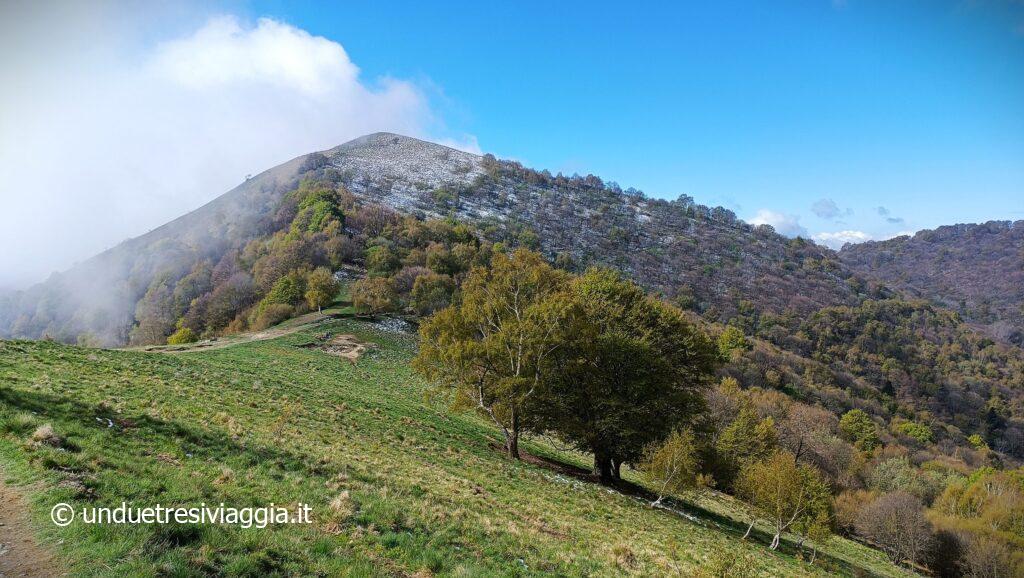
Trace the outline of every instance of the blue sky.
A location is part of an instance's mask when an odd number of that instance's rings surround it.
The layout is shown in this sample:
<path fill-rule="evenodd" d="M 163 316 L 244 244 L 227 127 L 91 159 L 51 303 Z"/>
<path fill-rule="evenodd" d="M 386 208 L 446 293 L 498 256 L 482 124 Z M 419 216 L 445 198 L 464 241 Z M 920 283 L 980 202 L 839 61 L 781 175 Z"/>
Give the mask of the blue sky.
<path fill-rule="evenodd" d="M 707 204 L 726 206 L 748 220 L 764 210 L 796 218 L 809 235 L 849 230 L 875 237 L 951 223 L 1024 218 L 1024 2 L 883 1 L 809 1 L 771 2 L 643 3 L 631 8 L 611 3 L 450 3 L 443 9 L 415 1 L 383 9 L 376 3 L 345 3 L 328 10 L 315 3 L 259 2 L 246 7 L 251 15 L 270 15 L 341 43 L 368 78 L 384 75 L 424 80 L 434 86 L 444 122 L 450 130 L 475 135 L 482 149 L 555 171 L 593 173 L 662 198 L 686 193 Z"/>
<path fill-rule="evenodd" d="M 251 175 L 301 154 L 334 146 L 366 133 L 386 130 L 486 152 L 556 172 L 593 174 L 665 199 L 687 193 L 703 204 L 725 206 L 747 221 L 772 223 L 784 235 L 804 234 L 832 246 L 952 223 L 1024 218 L 1024 0 L 826 0 L 675 3 L 539 2 L 302 2 L 169 0 L 165 2 L 40 0 L 0 4 L 0 244 L 28 249 L 0 253 L 0 287 L 23 286 L 203 205 Z"/>

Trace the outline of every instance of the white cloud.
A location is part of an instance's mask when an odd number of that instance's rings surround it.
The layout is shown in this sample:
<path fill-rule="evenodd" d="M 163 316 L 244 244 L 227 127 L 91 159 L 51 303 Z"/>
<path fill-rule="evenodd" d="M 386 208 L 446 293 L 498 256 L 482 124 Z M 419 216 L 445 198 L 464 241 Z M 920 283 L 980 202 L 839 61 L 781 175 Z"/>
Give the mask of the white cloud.
<path fill-rule="evenodd" d="M 232 16 L 208 16 L 182 6 L 171 16 L 115 3 L 88 6 L 18 3 L 0 6 L 0 78 L 5 79 L 0 104 L 0 245 L 22 249 L 0 252 L 0 285 L 25 285 L 200 206 L 243 181 L 247 176 L 305 153 L 325 149 L 370 132 L 389 131 L 429 138 L 476 152 L 480 147 L 472 135 L 446 135 L 425 88 L 399 78 L 365 79 L 341 44 L 278 21 L 263 18 L 251 24 Z"/>
<path fill-rule="evenodd" d="M 748 222 L 754 225 L 759 225 L 766 224 L 771 226 L 780 234 L 791 237 L 807 235 L 807 230 L 799 222 L 799 217 L 795 215 L 781 213 L 767 209 L 760 209 Z"/>
<path fill-rule="evenodd" d="M 865 232 L 854 230 L 845 230 L 836 232 L 823 232 L 812 235 L 814 240 L 831 248 L 837 250 L 847 243 L 859 243 L 871 240 L 871 236 Z"/>
<path fill-rule="evenodd" d="M 451 137 L 432 138 L 431 141 L 452 148 L 479 155 L 484 154 L 475 135 L 463 134 Z M 509 157 L 502 156 L 503 159 L 508 159 Z"/>
<path fill-rule="evenodd" d="M 902 230 L 904 231 L 899 231 L 892 234 L 883 236 L 882 239 L 885 240 L 897 237 L 904 236 L 914 236 L 916 233 L 916 231 L 910 230 Z"/>
<path fill-rule="evenodd" d="M 359 71 L 340 44 L 268 18 L 260 19 L 254 28 L 245 30 L 234 15 L 211 18 L 204 26 L 189 37 L 165 42 L 157 50 L 150 64 L 157 72 L 184 86 L 202 89 L 214 89 L 238 83 L 272 85 L 312 96 L 322 96 L 335 90 L 358 90 L 360 86 L 357 79 Z"/>

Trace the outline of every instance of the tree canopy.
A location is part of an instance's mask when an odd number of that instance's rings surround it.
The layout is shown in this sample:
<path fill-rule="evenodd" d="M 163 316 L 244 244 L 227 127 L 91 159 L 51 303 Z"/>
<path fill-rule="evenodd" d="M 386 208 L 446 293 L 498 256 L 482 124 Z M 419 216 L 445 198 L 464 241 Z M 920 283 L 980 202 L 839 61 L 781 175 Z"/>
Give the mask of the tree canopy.
<path fill-rule="evenodd" d="M 606 481 L 617 476 L 620 463 L 638 463 L 646 446 L 663 440 L 677 427 L 704 411 L 703 393 L 717 364 L 717 347 L 706 334 L 687 321 L 680 310 L 648 295 L 637 285 L 611 269 L 593 268 L 571 282 L 568 297 L 582 313 L 583 319 L 579 331 L 574 332 L 572 346 L 561 350 L 553 362 L 557 369 L 539 407 L 545 429 L 595 456 L 594 472 Z"/>
<path fill-rule="evenodd" d="M 737 484 L 737 492 L 754 507 L 757 516 L 764 517 L 772 526 L 774 533 L 770 548 L 774 550 L 779 546 L 781 534 L 797 524 L 812 525 L 817 524 L 831 512 L 831 491 L 814 467 L 798 463 L 793 455 L 785 451 L 779 451 L 766 459 L 751 463 L 741 471 Z"/>
<path fill-rule="evenodd" d="M 537 253 L 519 249 L 510 256 L 496 252 L 489 267 L 476 267 L 470 272 L 463 285 L 460 302 L 435 314 L 421 325 L 421 348 L 413 366 L 427 376 L 454 390 L 456 404 L 474 408 L 488 415 L 503 432 L 506 450 L 511 458 L 519 458 L 518 441 L 532 401 L 547 384 L 546 364 L 551 355 L 568 341 L 577 313 L 571 300 L 563 297 L 568 275 L 551 267 Z"/>

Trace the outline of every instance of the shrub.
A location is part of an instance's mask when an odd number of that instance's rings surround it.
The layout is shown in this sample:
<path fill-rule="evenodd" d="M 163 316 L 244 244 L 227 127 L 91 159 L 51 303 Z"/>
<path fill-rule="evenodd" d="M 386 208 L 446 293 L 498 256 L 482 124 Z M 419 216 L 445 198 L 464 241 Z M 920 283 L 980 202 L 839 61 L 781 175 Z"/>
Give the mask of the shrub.
<path fill-rule="evenodd" d="M 404 298 L 408 297 L 411 293 L 416 279 L 425 274 L 432 273 L 428 268 L 420 266 L 405 266 L 391 277 L 392 286 L 396 293 Z"/>
<path fill-rule="evenodd" d="M 694 435 L 690 430 L 674 431 L 662 444 L 653 444 L 647 448 L 640 466 L 645 478 L 654 490 L 658 497 L 652 505 L 658 506 L 665 496 L 697 488 L 699 478 L 699 465 Z"/>
<path fill-rule="evenodd" d="M 725 485 L 731 485 L 740 470 L 751 463 L 766 459 L 772 455 L 778 444 L 774 421 L 770 416 L 761 420 L 751 402 L 744 402 L 740 407 L 737 416 L 719 435 L 715 448 L 717 460 L 715 471 L 717 479 Z"/>
<path fill-rule="evenodd" d="M 967 576 L 981 578 L 1010 578 L 1014 576 L 1021 576 L 1020 572 L 1024 570 L 1024 563 L 1019 555 L 1015 558 L 1013 551 L 1006 545 L 994 539 L 974 534 L 970 539 L 965 555 L 961 559 L 961 566 Z"/>
<path fill-rule="evenodd" d="M 339 235 L 331 238 L 323 246 L 330 264 L 336 269 L 340 269 L 343 265 L 356 262 L 360 257 L 362 253 L 361 242 L 343 235 Z"/>
<path fill-rule="evenodd" d="M 57 448 L 61 447 L 64 443 L 64 439 L 58 435 L 50 424 L 44 424 L 46 425 L 39 426 L 33 433 L 31 437 L 32 442 L 36 445 L 46 445 Z"/>
<path fill-rule="evenodd" d="M 906 492 L 899 491 L 881 497 L 862 509 L 856 523 L 857 533 L 871 540 L 880 546 L 893 562 L 899 563 L 905 560 L 919 562 L 928 550 L 932 539 L 931 525 L 925 516 L 923 505 L 918 498 Z"/>
<path fill-rule="evenodd" d="M 984 439 L 980 434 L 973 434 L 968 437 L 968 442 L 974 449 L 983 451 L 989 449 L 987 444 Z"/>
<path fill-rule="evenodd" d="M 253 329 L 260 330 L 276 325 L 293 316 L 295 312 L 295 308 L 291 305 L 278 303 L 262 304 L 258 309 L 257 313 L 251 324 Z"/>
<path fill-rule="evenodd" d="M 308 275 L 306 284 L 307 288 L 305 294 L 306 301 L 311 308 L 315 308 L 320 312 L 322 308 L 331 304 L 340 289 L 340 285 L 329 270 L 323 267 L 319 267 Z"/>
<path fill-rule="evenodd" d="M 793 455 L 780 450 L 767 459 L 749 464 L 743 468 L 736 483 L 737 494 L 751 504 L 757 512 L 753 519 L 762 518 L 771 524 L 774 534 L 770 547 L 773 551 L 778 548 L 782 534 L 794 526 L 820 526 L 831 514 L 831 495 L 828 485 L 814 467 L 798 463 Z"/>
<path fill-rule="evenodd" d="M 377 277 L 386 277 L 397 271 L 401 264 L 401 260 L 392 250 L 385 246 L 381 245 L 377 245 L 367 249 L 365 255 L 365 262 L 368 276 Z"/>
<path fill-rule="evenodd" d="M 901 423 L 897 428 L 898 432 L 915 440 L 922 444 L 927 444 L 933 442 L 933 435 L 931 429 L 926 425 L 915 422 L 908 422 Z"/>
<path fill-rule="evenodd" d="M 276 281 L 264 300 L 269 304 L 281 304 L 296 305 L 302 302 L 306 288 L 306 281 L 305 274 L 298 270 L 293 270 Z"/>
<path fill-rule="evenodd" d="M 357 313 L 370 316 L 395 311 L 398 306 L 397 296 L 387 278 L 376 277 L 366 277 L 355 282 L 350 289 L 354 307 Z"/>
<path fill-rule="evenodd" d="M 913 495 L 926 503 L 931 503 L 942 489 L 943 483 L 936 472 L 924 472 L 912 465 L 906 457 L 886 459 L 879 463 L 870 474 L 868 482 L 871 488 L 883 493 L 902 491 Z"/>
<path fill-rule="evenodd" d="M 851 534 L 855 532 L 857 520 L 862 509 L 877 499 L 878 494 L 874 492 L 863 490 L 848 490 L 842 492 L 834 498 L 834 512 L 836 525 L 839 530 L 844 533 Z"/>
<path fill-rule="evenodd" d="M 174 345 L 192 343 L 198 341 L 198 337 L 194 331 L 187 327 L 181 327 L 167 338 L 167 344 Z"/>
<path fill-rule="evenodd" d="M 844 436 L 849 441 L 853 443 L 860 449 L 867 451 L 871 451 L 879 445 L 880 441 L 876 425 L 867 413 L 859 409 L 853 409 L 842 416 L 839 423 L 839 427 Z"/>
<path fill-rule="evenodd" d="M 454 281 L 447 275 L 430 272 L 416 277 L 412 287 L 411 300 L 412 306 L 418 314 L 424 316 L 429 315 L 449 305 L 456 287 Z"/>
<path fill-rule="evenodd" d="M 720 353 L 724 359 L 728 359 L 732 357 L 733 352 L 742 352 L 750 349 L 750 344 L 743 333 L 739 328 L 729 325 L 718 337 L 717 344 Z"/>

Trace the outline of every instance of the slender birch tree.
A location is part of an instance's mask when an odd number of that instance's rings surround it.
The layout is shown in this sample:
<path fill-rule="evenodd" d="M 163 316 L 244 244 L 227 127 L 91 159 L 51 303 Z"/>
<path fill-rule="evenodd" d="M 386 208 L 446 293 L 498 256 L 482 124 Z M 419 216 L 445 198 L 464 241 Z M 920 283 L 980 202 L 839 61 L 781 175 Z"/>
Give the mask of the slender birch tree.
<path fill-rule="evenodd" d="M 530 404 L 546 384 L 546 362 L 553 353 L 565 344 L 579 316 L 573 301 L 562 296 L 569 278 L 567 273 L 552 268 L 536 253 L 521 249 L 511 255 L 495 254 L 488 268 L 476 267 L 470 272 L 463 285 L 459 302 L 437 313 L 422 324 L 420 350 L 413 367 L 422 374 L 455 392 L 455 406 L 474 409 L 489 417 L 502 432 L 509 457 L 519 459 L 519 438 L 530 417 Z"/>

